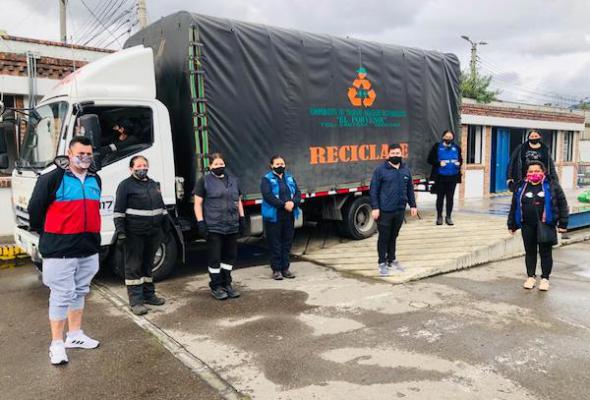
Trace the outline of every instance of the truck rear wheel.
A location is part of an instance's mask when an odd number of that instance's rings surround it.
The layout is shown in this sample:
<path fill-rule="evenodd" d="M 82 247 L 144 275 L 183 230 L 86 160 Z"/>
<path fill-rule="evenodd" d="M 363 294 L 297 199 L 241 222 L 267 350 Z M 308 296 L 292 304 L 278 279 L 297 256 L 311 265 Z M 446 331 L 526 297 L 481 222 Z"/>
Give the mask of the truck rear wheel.
<path fill-rule="evenodd" d="M 377 229 L 377 224 L 373 219 L 371 214 L 372 210 L 369 197 L 367 196 L 362 196 L 353 199 L 345 204 L 342 209 L 342 215 L 343 219 L 339 224 L 339 230 L 343 235 L 351 238 L 357 240 L 365 239 L 373 235 Z"/>
<path fill-rule="evenodd" d="M 153 264 L 152 273 L 154 281 L 161 281 L 168 277 L 172 272 L 177 263 L 178 251 L 178 245 L 174 234 L 171 232 L 165 236 L 156 253 Z M 116 246 L 111 260 L 114 273 L 121 278 L 124 278 L 124 254 L 123 250 L 120 246 Z"/>

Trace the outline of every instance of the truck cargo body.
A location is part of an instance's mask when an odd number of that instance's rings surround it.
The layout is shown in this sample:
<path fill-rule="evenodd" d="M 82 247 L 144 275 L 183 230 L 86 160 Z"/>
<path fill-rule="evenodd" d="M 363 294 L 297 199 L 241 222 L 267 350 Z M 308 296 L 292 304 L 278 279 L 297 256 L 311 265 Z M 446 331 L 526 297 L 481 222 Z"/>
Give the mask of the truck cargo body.
<path fill-rule="evenodd" d="M 124 46 L 143 45 L 154 49 L 157 98 L 166 105 L 170 113 L 177 174 L 184 178 L 186 193 L 190 192 L 199 176 L 206 168 L 203 156 L 205 152 L 222 152 L 230 172 L 239 177 L 245 200 L 258 199 L 260 178 L 268 169 L 269 156 L 281 153 L 304 193 L 366 186 L 377 163 L 384 158 L 389 143 L 401 143 L 414 176 L 425 176 L 429 168 L 426 164 L 427 153 L 444 129 L 458 130 L 459 64 L 455 55 L 314 34 L 180 12 L 157 21 L 130 38 Z"/>

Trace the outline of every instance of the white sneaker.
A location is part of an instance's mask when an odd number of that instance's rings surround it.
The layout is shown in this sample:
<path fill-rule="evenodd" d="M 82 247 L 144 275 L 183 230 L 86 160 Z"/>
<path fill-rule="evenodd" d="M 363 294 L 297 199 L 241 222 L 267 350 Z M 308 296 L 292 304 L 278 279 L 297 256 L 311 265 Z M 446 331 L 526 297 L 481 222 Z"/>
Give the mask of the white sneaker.
<path fill-rule="evenodd" d="M 84 331 L 80 331 L 80 333 L 73 337 L 68 334 L 65 343 L 65 348 L 72 348 L 93 349 L 99 347 L 100 342 L 89 337 L 82 332 Z"/>
<path fill-rule="evenodd" d="M 380 263 L 378 266 L 380 276 L 384 277 L 385 276 L 389 276 L 389 272 L 386 263 Z"/>
<path fill-rule="evenodd" d="M 539 290 L 542 291 L 548 291 L 550 287 L 549 281 L 550 280 L 542 278 L 540 283 L 539 286 Z"/>
<path fill-rule="evenodd" d="M 65 346 L 64 346 L 63 342 L 59 344 L 54 344 L 50 345 L 49 349 L 49 353 L 50 361 L 52 365 L 62 365 L 68 363 L 68 358 L 66 352 Z"/>
<path fill-rule="evenodd" d="M 535 277 L 530 277 L 524 282 L 523 287 L 523 288 L 528 289 L 533 289 L 536 285 L 536 281 Z"/>

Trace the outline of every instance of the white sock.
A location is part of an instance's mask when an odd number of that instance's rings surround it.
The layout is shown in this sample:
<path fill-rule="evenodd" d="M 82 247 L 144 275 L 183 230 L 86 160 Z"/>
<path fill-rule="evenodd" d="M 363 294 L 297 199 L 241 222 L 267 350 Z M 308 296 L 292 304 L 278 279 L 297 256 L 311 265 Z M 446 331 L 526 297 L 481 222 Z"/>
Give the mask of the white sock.
<path fill-rule="evenodd" d="M 68 337 L 72 337 L 72 338 L 77 336 L 83 333 L 83 331 L 81 330 L 78 330 L 74 331 L 69 331 L 67 334 Z"/>
<path fill-rule="evenodd" d="M 51 345 L 52 346 L 64 346 L 64 341 L 62 340 L 52 340 Z"/>

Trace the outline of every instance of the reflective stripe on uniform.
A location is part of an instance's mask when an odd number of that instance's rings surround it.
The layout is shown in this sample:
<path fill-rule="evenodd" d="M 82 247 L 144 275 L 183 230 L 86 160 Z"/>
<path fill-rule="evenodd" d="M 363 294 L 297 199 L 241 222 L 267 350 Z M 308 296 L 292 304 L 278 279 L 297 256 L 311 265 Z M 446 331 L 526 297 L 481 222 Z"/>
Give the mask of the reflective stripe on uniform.
<path fill-rule="evenodd" d="M 113 152 L 117 151 L 117 148 L 115 144 L 110 144 L 109 147 Z"/>
<path fill-rule="evenodd" d="M 221 263 L 220 266 L 223 269 L 230 271 L 233 269 L 233 266 L 228 264 Z"/>
<path fill-rule="evenodd" d="M 209 273 L 213 274 L 217 274 L 221 272 L 221 268 L 214 268 L 208 267 L 208 269 Z"/>
<path fill-rule="evenodd" d="M 142 285 L 144 282 L 144 278 L 139 278 L 141 279 L 125 279 L 125 285 L 129 286 Z"/>
<path fill-rule="evenodd" d="M 153 216 L 162 215 L 166 212 L 167 213 L 165 209 L 144 210 L 128 208 L 125 212 L 126 214 L 140 216 Z"/>
<path fill-rule="evenodd" d="M 125 213 L 115 212 L 113 214 L 114 219 L 115 218 L 125 218 Z"/>
<path fill-rule="evenodd" d="M 144 277 L 142 278 L 144 283 L 152 283 L 153 281 L 153 277 Z"/>

